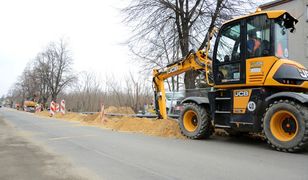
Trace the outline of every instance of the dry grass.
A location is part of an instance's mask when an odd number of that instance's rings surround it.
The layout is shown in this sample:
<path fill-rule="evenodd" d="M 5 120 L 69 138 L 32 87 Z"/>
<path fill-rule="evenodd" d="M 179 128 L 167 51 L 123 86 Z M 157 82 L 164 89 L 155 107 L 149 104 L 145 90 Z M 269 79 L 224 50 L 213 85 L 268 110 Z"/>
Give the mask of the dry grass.
<path fill-rule="evenodd" d="M 110 106 L 104 110 L 106 114 L 107 113 L 112 113 L 127 114 L 135 114 L 135 112 L 131 109 L 133 108 L 127 107 L 120 107 Z"/>

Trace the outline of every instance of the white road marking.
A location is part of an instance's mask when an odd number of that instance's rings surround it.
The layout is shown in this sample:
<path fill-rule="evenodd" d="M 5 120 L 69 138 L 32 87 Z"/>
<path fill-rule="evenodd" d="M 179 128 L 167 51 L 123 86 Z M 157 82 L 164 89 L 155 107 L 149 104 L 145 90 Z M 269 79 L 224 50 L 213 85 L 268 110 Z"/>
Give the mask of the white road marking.
<path fill-rule="evenodd" d="M 69 136 L 59 137 L 53 138 L 49 138 L 48 141 L 55 141 L 62 140 L 71 139 L 78 138 L 89 137 L 93 137 L 98 135 L 82 135 L 80 136 Z"/>

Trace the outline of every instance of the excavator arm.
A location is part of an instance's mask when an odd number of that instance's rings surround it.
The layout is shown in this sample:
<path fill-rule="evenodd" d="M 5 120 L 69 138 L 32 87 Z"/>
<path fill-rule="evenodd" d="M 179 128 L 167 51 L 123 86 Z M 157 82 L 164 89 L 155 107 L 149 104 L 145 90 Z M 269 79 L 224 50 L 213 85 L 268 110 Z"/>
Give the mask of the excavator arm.
<path fill-rule="evenodd" d="M 208 53 L 203 50 L 200 50 L 195 53 L 191 50 L 189 53 L 186 57 L 166 66 L 165 68 L 159 69 L 154 69 L 153 72 L 153 81 L 155 101 L 155 107 L 158 117 L 159 118 L 163 119 L 167 119 L 166 100 L 165 89 L 164 82 L 167 78 L 175 76 L 191 70 L 201 70 L 205 71 L 207 83 L 210 85 L 212 85 L 209 80 L 209 74 L 211 70 L 211 67 L 212 61 L 207 58 L 208 54 Z"/>

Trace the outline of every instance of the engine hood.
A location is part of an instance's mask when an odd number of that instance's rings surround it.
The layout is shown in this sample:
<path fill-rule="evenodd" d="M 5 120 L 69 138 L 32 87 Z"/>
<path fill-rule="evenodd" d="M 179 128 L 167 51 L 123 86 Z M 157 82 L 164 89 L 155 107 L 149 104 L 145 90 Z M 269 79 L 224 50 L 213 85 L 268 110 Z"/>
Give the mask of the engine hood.
<path fill-rule="evenodd" d="M 265 85 L 270 86 L 287 86 L 303 88 L 308 90 L 308 70 L 302 65 L 292 60 L 280 59 L 275 63 L 271 69 L 266 81 L 265 80 Z"/>

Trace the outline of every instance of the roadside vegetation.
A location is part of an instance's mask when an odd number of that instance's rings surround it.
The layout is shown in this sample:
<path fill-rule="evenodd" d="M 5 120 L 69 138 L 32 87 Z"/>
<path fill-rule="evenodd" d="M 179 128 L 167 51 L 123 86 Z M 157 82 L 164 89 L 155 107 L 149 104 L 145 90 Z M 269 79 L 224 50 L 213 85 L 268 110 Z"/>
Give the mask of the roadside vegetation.
<path fill-rule="evenodd" d="M 71 52 L 68 47 L 68 43 L 61 39 L 56 42 L 51 42 L 32 60 L 29 63 L 10 90 L 6 98 L 2 98 L 8 100 L 11 107 L 15 107 L 16 103 L 23 107 L 23 103 L 27 100 L 34 101 L 42 105 L 44 109 L 48 108 L 51 101 L 58 102 L 62 99 L 66 99 L 66 104 L 67 110 L 77 112 L 99 112 L 102 104 L 106 106 L 123 106 L 132 108 L 136 113 L 143 108 L 144 104 L 150 104 L 152 101 L 152 89 L 149 81 L 146 81 L 144 76 L 136 77 L 131 73 L 126 74 L 125 79 L 116 79 L 116 77 L 112 75 L 107 75 L 102 79 L 92 72 L 76 72 L 72 69 L 73 61 Z"/>

